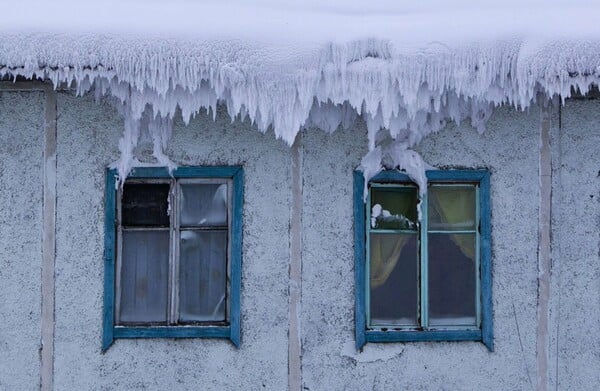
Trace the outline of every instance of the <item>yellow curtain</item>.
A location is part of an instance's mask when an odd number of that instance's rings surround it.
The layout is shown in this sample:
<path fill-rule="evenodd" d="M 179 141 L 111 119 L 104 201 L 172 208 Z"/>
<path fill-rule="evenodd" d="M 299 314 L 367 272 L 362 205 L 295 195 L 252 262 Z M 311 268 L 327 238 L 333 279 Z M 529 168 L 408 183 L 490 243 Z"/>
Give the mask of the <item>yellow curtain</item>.
<path fill-rule="evenodd" d="M 430 206 L 433 206 L 441 218 L 443 222 L 451 223 L 456 222 L 465 222 L 472 221 L 475 225 L 475 218 L 474 197 L 473 190 L 465 191 L 457 191 L 457 188 L 449 188 L 439 187 L 429 193 L 429 200 Z M 454 234 L 450 235 L 451 239 L 459 248 L 463 254 L 471 260 L 475 260 L 475 248 L 472 236 L 467 234 Z M 473 229 L 472 225 L 471 227 L 465 229 Z"/>
<path fill-rule="evenodd" d="M 371 288 L 376 288 L 384 284 L 395 267 L 398 261 L 403 248 L 411 236 L 407 234 L 400 235 L 384 234 L 372 234 L 370 240 L 370 249 L 371 253 L 370 268 L 370 282 Z M 394 240 L 390 242 L 393 237 Z M 384 240 L 384 238 L 389 240 Z"/>
<path fill-rule="evenodd" d="M 399 259 L 401 253 L 404 247 L 412 235 L 410 234 L 371 234 L 370 239 L 370 280 L 371 288 L 376 288 L 383 285 L 387 280 L 394 269 Z M 401 202 L 396 198 L 397 194 L 389 193 L 390 199 L 385 199 L 383 193 L 379 196 L 383 209 L 387 205 L 394 205 L 393 213 L 405 216 L 410 215 L 409 211 L 415 206 L 409 202 Z"/>

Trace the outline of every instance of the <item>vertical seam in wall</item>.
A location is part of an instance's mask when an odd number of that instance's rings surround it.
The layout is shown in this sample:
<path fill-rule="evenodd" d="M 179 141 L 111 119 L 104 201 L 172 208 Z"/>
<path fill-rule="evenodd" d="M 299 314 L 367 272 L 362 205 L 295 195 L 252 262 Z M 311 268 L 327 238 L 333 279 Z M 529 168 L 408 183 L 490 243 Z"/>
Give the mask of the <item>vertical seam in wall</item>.
<path fill-rule="evenodd" d="M 13 82 L 0 82 L 0 91 L 11 91 L 44 92 L 43 158 L 42 177 L 43 182 L 42 199 L 42 237 L 41 294 L 41 326 L 40 367 L 40 389 L 44 391 L 53 390 L 54 320 L 54 273 L 55 251 L 56 189 L 56 120 L 57 116 L 56 93 L 50 84 L 37 81 L 15 81 Z"/>
<path fill-rule="evenodd" d="M 288 390 L 302 390 L 302 349 L 300 319 L 301 307 L 302 267 L 302 198 L 303 188 L 302 174 L 303 162 L 302 133 L 296 136 L 295 142 L 291 148 L 291 192 L 292 190 L 290 225 L 290 256 L 289 279 L 289 324 L 288 347 Z"/>
<path fill-rule="evenodd" d="M 549 387 L 558 390 L 559 372 L 560 323 L 561 309 L 561 260 L 562 248 L 561 233 L 559 229 L 551 231 L 551 283 L 550 287 L 552 293 L 550 300 L 550 321 L 549 326 L 551 338 L 551 343 L 549 347 L 549 383 Z M 555 205 L 562 205 L 562 149 L 561 145 L 562 123 L 561 125 L 562 107 L 557 96 L 556 98 L 553 107 L 551 138 L 550 137 L 553 171 L 552 186 L 553 190 L 552 195 L 552 211 L 555 211 Z"/>
<path fill-rule="evenodd" d="M 49 391 L 53 389 L 54 347 L 55 305 L 55 280 L 56 232 L 56 185 L 57 163 L 56 157 L 57 145 L 57 103 L 56 92 L 48 85 L 44 90 L 45 96 L 43 170 L 43 203 L 42 207 L 43 219 L 42 251 L 41 306 L 41 354 L 40 385 L 41 391 Z"/>
<path fill-rule="evenodd" d="M 544 391 L 548 390 L 548 357 L 550 340 L 549 335 L 549 308 L 551 263 L 550 242 L 551 216 L 551 194 L 552 166 L 550 148 L 550 137 L 552 102 L 541 103 L 540 114 L 540 140 L 539 163 L 539 204 L 538 247 L 538 288 L 537 321 L 536 355 L 537 367 L 537 390 Z"/>
<path fill-rule="evenodd" d="M 559 359 L 560 337 L 561 303 L 561 291 L 562 287 L 561 280 L 562 275 L 561 271 L 562 267 L 562 261 L 556 266 L 554 265 L 557 260 L 562 260 L 562 241 L 560 236 L 554 238 L 558 244 L 556 247 L 557 251 L 553 255 L 553 273 L 555 276 L 556 284 L 556 292 L 555 296 L 557 301 L 555 314 L 556 332 L 556 345 L 554 353 L 556 355 L 555 360 L 555 390 L 558 390 L 559 378 Z M 562 106 L 557 103 L 558 111 L 558 125 L 556 141 L 556 146 L 557 166 L 559 170 L 557 180 L 558 184 L 557 188 L 560 193 L 559 202 L 562 202 L 563 198 L 562 179 L 563 168 L 562 167 L 562 136 L 563 132 L 562 127 Z M 557 230 L 557 235 L 560 235 L 560 230 Z M 558 276 L 556 276 L 557 270 L 558 268 Z"/>

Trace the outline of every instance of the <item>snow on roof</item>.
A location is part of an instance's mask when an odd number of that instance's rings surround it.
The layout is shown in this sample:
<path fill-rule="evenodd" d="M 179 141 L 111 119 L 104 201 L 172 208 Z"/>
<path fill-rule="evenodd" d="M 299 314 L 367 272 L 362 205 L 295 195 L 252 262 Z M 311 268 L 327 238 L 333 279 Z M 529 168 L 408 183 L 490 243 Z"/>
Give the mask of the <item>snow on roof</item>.
<path fill-rule="evenodd" d="M 117 167 L 123 178 L 136 163 L 133 153 L 141 132 L 147 132 L 154 139 L 156 164 L 172 164 L 162 151 L 171 129 L 170 121 L 179 106 L 186 122 L 203 107 L 214 111 L 218 102 L 226 105 L 230 116 L 247 115 L 263 131 L 272 126 L 276 136 L 291 144 L 301 127 L 316 126 L 331 132 L 340 125 L 349 127 L 357 114 L 362 115 L 368 126 L 369 152 L 361 164 L 368 178 L 384 165 L 404 169 L 425 190 L 424 161 L 410 149 L 426 135 L 442 128 L 446 122 L 468 120 L 481 131 L 494 106 L 508 103 L 522 109 L 535 102 L 538 95 L 569 97 L 573 86 L 585 93 L 600 77 L 600 27 L 590 16 L 600 14 L 600 3 L 578 0 L 538 0 L 520 1 L 474 0 L 401 2 L 386 0 L 285 1 L 267 0 L 243 1 L 147 0 L 95 1 L 69 0 L 23 0 L 4 8 L 0 33 L 0 76 L 50 79 L 55 85 L 75 83 L 80 94 L 93 88 L 97 94 L 117 97 L 125 120 L 125 134 L 119 145 L 122 155 Z"/>

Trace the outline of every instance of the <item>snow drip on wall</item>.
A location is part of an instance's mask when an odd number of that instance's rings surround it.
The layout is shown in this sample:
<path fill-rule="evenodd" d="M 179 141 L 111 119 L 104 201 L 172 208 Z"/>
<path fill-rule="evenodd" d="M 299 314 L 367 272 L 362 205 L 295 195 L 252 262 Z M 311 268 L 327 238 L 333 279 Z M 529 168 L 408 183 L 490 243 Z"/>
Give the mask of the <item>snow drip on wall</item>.
<path fill-rule="evenodd" d="M 74 85 L 80 94 L 93 90 L 99 96 L 114 96 L 124 118 L 125 128 L 123 138 L 118 142 L 122 157 L 115 164 L 122 179 L 134 166 L 146 164 L 175 167 L 164 152 L 172 127 L 172 119 L 179 108 L 186 123 L 203 108 L 215 116 L 217 104 L 224 104 L 232 119 L 249 117 L 262 133 L 271 127 L 276 136 L 291 145 L 299 131 L 305 127 L 317 127 L 330 133 L 340 126 L 350 128 L 358 115 L 367 123 L 369 150 L 361 164 L 367 180 L 385 167 L 404 170 L 419 185 L 422 192 L 426 191 L 425 169 L 429 167 L 412 148 L 424 137 L 443 128 L 448 121 L 460 122 L 467 119 L 481 133 L 494 107 L 508 103 L 522 110 L 531 105 L 541 93 L 549 97 L 559 93 L 563 98 L 570 97 L 572 87 L 586 93 L 592 84 L 600 81 L 600 40 L 529 40 L 514 38 L 451 46 L 433 42 L 420 49 L 402 50 L 401 46 L 388 39 L 360 39 L 339 43 L 292 45 L 234 39 L 195 40 L 72 34 L 30 34 L 25 36 L 5 34 L 0 41 L 0 77 L 52 80 L 55 86 Z M 147 137 L 154 145 L 154 163 L 144 163 L 137 160 L 134 153 L 140 137 Z"/>

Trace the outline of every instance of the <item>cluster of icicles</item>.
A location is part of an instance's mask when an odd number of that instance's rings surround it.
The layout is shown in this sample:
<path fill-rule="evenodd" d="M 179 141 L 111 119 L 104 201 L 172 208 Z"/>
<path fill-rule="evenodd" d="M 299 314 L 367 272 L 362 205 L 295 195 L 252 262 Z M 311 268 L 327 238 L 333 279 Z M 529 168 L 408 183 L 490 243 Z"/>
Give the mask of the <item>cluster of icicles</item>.
<path fill-rule="evenodd" d="M 404 170 L 425 192 L 426 186 L 425 170 L 430 168 L 413 148 L 427 135 L 442 129 L 449 121 L 460 122 L 466 119 L 481 132 L 494 107 L 505 104 L 524 110 L 543 95 L 569 97 L 573 89 L 587 92 L 591 86 L 599 82 L 600 54 L 590 55 L 588 47 L 571 45 L 568 54 L 551 45 L 529 54 L 522 53 L 522 42 L 511 41 L 465 47 L 459 50 L 407 55 L 400 53 L 387 41 L 370 39 L 343 44 L 330 44 L 299 62 L 295 60 L 276 69 L 268 59 L 254 58 L 250 61 L 182 47 L 152 49 L 115 53 L 108 52 L 96 54 L 93 58 L 46 57 L 10 60 L 0 59 L 0 78 L 7 77 L 51 80 L 55 86 L 75 86 L 79 95 L 94 90 L 97 97 L 112 96 L 124 118 L 124 134 L 119 143 L 121 158 L 114 164 L 123 180 L 133 167 L 143 165 L 167 166 L 171 169 L 176 166 L 164 152 L 172 131 L 172 119 L 179 111 L 186 123 L 203 108 L 215 116 L 217 105 L 224 105 L 232 118 L 249 118 L 262 133 L 272 128 L 276 136 L 291 145 L 299 131 L 307 127 L 317 127 L 327 132 L 352 127 L 356 118 L 360 115 L 367 125 L 369 150 L 362 160 L 361 167 L 367 180 L 385 168 Z M 152 140 L 154 162 L 140 162 L 134 154 L 140 138 Z"/>

